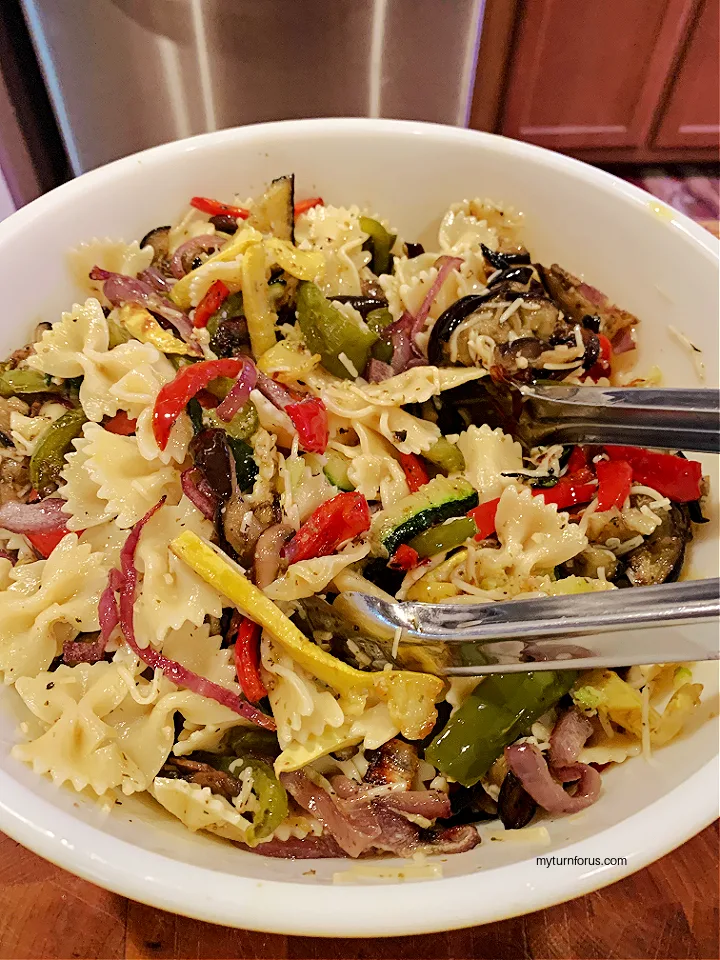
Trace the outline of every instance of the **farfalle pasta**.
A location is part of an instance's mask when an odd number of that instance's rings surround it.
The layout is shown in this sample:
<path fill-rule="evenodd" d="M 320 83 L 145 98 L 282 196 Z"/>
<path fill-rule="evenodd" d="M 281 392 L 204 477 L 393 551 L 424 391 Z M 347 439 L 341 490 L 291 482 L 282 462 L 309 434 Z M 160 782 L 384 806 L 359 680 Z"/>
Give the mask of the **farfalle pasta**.
<path fill-rule="evenodd" d="M 437 238 L 425 246 L 401 239 L 389 222 L 351 202 L 335 206 L 297 195 L 290 175 L 242 205 L 197 196 L 170 226 L 151 226 L 143 238 L 90 240 L 69 253 L 72 273 L 83 298 L 0 369 L 0 672 L 28 710 L 13 756 L 59 786 L 103 797 L 146 792 L 187 830 L 207 832 L 269 857 L 445 854 L 470 850 L 480 838 L 468 815 L 482 790 L 484 816 L 498 814 L 507 828 L 522 828 L 538 804 L 553 815 L 597 801 L 602 777 L 591 764 L 621 763 L 673 740 L 697 711 L 702 691 L 688 664 L 570 673 L 561 669 L 475 678 L 459 676 L 475 655 L 469 645 L 412 644 L 359 618 L 344 594 L 356 590 L 389 602 L 493 604 L 510 599 L 622 589 L 678 578 L 707 487 L 699 464 L 676 454 L 577 445 L 526 447 L 519 415 L 523 386 L 542 380 L 578 385 L 613 383 L 618 352 L 632 352 L 637 319 L 558 265 L 542 266 L 524 246 L 522 214 L 490 199 L 462 199 L 440 214 Z M 583 789 L 563 781 L 562 766 L 578 773 Z"/>

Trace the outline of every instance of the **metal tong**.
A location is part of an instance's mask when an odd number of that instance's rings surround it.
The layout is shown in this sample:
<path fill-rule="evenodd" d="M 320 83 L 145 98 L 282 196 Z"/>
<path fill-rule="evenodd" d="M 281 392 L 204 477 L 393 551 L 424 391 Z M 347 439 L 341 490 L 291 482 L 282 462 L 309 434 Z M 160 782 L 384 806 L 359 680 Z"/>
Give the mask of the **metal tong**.
<path fill-rule="evenodd" d="M 559 385 L 521 387 L 524 402 L 519 424 L 521 436 L 529 446 L 552 443 L 625 444 L 637 446 L 667 448 L 720 454 L 720 391 L 713 389 L 614 388 Z"/>
<path fill-rule="evenodd" d="M 714 621 L 720 613 L 720 579 L 709 579 L 593 593 L 515 600 L 499 603 L 391 603 L 376 597 L 354 592 L 339 595 L 332 610 L 354 626 L 353 641 L 361 647 L 364 636 L 401 666 L 447 675 L 470 676 L 496 672 L 514 672 L 564 668 L 583 668 L 720 659 L 720 638 L 716 629 L 684 633 L 673 626 Z M 661 628 L 631 636 L 626 631 L 650 627 Z M 582 637 L 582 644 L 566 642 Z"/>

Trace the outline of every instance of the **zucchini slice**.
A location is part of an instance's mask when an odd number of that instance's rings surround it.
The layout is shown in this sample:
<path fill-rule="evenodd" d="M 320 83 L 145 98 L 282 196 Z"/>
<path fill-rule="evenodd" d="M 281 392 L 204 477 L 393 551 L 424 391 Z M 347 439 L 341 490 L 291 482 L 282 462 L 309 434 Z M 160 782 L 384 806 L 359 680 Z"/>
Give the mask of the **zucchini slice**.
<path fill-rule="evenodd" d="M 345 492 L 354 490 L 355 488 L 348 476 L 349 459 L 340 452 L 333 450 L 329 450 L 326 455 L 326 461 L 323 471 L 328 481 L 340 490 Z"/>
<path fill-rule="evenodd" d="M 278 239 L 294 243 L 294 174 L 273 180 L 264 195 L 253 204 L 253 208 L 250 216 L 246 222 L 264 234 L 270 234 Z"/>
<path fill-rule="evenodd" d="M 426 530 L 452 517 L 464 516 L 479 503 L 478 493 L 465 478 L 437 476 L 414 493 L 402 499 L 395 505 L 375 515 L 371 529 L 371 540 L 376 555 L 393 555 L 400 544 L 407 542 Z"/>

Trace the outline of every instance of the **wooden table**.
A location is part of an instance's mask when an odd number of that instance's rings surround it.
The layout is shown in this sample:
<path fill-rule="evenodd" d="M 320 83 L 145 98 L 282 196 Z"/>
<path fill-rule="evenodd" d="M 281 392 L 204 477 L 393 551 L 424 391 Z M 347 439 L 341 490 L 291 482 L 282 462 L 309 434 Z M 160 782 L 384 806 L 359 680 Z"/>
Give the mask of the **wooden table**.
<path fill-rule="evenodd" d="M 718 960 L 719 950 L 718 823 L 714 824 L 678 850 L 630 878 L 572 902 L 512 920 L 445 934 L 366 940 L 324 940 L 236 931 L 179 917 L 126 900 L 61 871 L 0 834 L 0 960 L 25 960 L 31 958 L 106 958 L 112 960 L 123 958 L 292 958 L 298 960 L 321 958 L 384 958 L 454 958 L 490 958 L 496 960 L 534 958 L 593 958 L 627 960 L 651 958 Z"/>

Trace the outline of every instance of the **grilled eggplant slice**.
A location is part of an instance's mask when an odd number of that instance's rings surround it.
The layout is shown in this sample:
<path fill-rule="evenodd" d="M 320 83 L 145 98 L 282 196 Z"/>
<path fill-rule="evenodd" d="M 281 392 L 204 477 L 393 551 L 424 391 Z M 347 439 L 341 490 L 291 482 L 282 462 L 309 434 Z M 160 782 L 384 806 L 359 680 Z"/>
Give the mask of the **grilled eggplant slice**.
<path fill-rule="evenodd" d="M 681 572 L 686 548 L 692 537 L 692 532 L 688 508 L 684 505 L 672 504 L 663 521 L 641 546 L 630 552 L 625 559 L 627 578 L 633 586 L 644 586 L 677 581 Z"/>
<path fill-rule="evenodd" d="M 639 322 L 637 317 L 613 304 L 603 293 L 562 268 L 557 264 L 552 264 L 549 269 L 538 264 L 536 268 L 546 288 L 559 307 L 576 322 L 582 323 L 585 317 L 597 315 L 600 319 L 600 331 L 612 341 L 623 329 L 635 327 Z"/>

